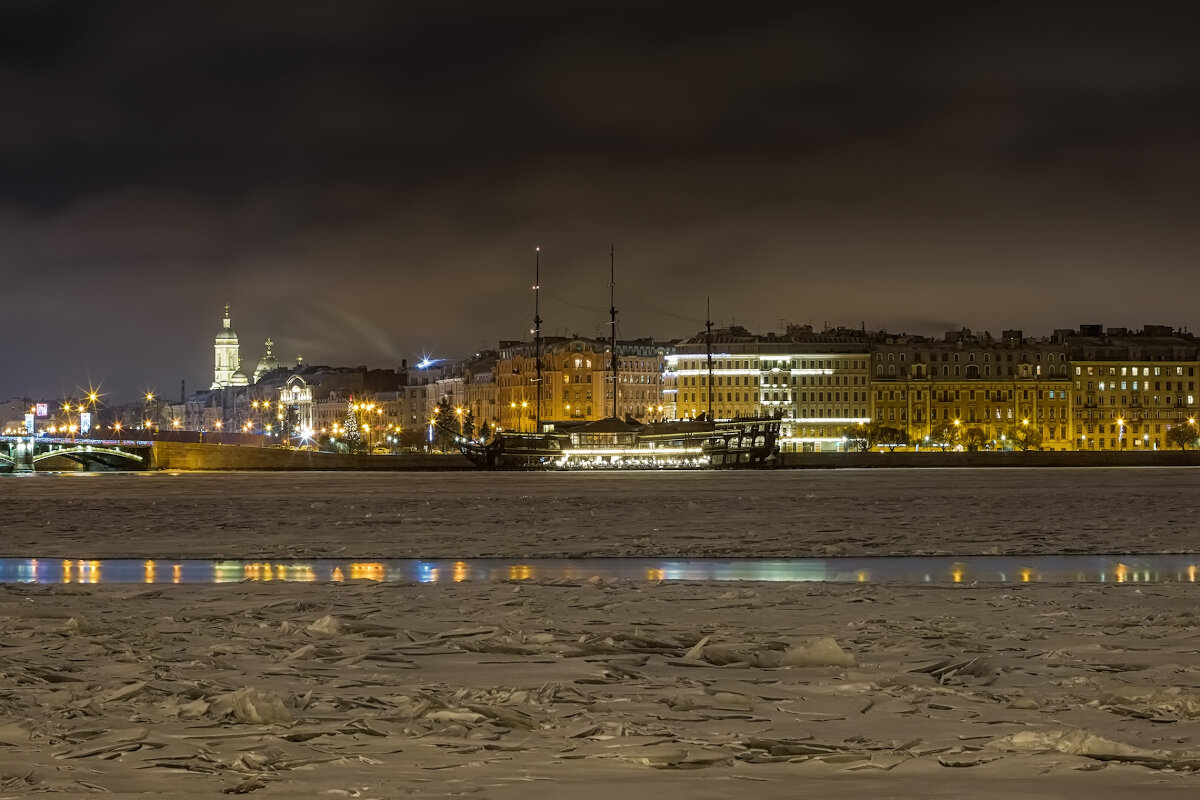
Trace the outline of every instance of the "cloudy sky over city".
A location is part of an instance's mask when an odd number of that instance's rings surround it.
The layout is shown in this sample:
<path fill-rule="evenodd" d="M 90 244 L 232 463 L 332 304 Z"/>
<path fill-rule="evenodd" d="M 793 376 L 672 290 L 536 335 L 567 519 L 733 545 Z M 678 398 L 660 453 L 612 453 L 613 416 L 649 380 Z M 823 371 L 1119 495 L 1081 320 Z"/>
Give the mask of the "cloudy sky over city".
<path fill-rule="evenodd" d="M 392 368 L 425 355 L 456 358 L 529 333 L 534 246 L 541 246 L 544 332 L 606 335 L 610 245 L 614 247 L 621 337 L 680 338 L 702 328 L 709 296 L 713 321 L 767 333 L 789 322 L 934 333 L 960 327 L 1041 335 L 1080 324 L 1195 326 L 1200 163 L 1200 61 L 1195 52 L 1196 17 L 1183 3 L 825 3 L 405 2 L 97 3 L 15 0 L 0 7 L 0 260 L 8 341 L 0 368 L 0 396 L 59 397 L 93 385 L 126 400 L 149 388 L 171 396 L 212 382 L 212 340 L 228 301 L 246 362 L 256 363 L 270 335 L 282 360 Z"/>

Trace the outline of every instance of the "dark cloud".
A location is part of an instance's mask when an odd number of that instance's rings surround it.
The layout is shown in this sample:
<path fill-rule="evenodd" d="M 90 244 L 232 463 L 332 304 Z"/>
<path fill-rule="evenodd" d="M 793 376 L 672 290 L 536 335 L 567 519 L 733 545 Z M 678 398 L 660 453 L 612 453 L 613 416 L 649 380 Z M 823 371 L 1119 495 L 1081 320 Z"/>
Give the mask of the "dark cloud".
<path fill-rule="evenodd" d="M 1194 14 L 1183 4 L 739 3 L 395 3 L 8 3 L 0 12 L 0 261 L 10 329 L 30 334 L 0 362 L 0 395 L 49 395 L 98 380 L 120 395 L 210 381 L 211 343 L 224 303 L 231 301 L 246 360 L 256 360 L 268 334 L 284 359 L 389 367 L 425 353 L 454 357 L 528 332 L 533 245 L 542 245 L 546 329 L 592 333 L 606 320 L 609 245 L 615 243 L 621 330 L 627 336 L 681 337 L 697 330 L 710 296 L 714 319 L 772 330 L 783 320 L 936 333 L 950 327 L 1042 333 L 1081 322 L 1190 324 L 1190 293 L 1172 290 L 1189 279 L 1199 244 L 1194 188 L 1200 175 L 1200 62 L 1193 55 Z"/>

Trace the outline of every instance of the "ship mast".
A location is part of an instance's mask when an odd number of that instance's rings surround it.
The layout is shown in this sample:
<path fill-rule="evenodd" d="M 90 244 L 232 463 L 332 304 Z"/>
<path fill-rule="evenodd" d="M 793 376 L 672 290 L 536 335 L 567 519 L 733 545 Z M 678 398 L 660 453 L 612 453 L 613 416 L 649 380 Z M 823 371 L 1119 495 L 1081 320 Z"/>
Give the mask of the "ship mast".
<path fill-rule="evenodd" d="M 540 314 L 540 247 L 535 247 L 535 283 L 533 287 L 535 298 L 534 334 L 535 340 L 535 364 L 536 376 L 535 380 L 537 396 L 535 405 L 536 413 L 535 433 L 540 433 L 541 417 L 542 383 L 542 368 L 541 335 L 540 328 L 542 320 Z"/>
<path fill-rule="evenodd" d="M 618 369 L 616 339 L 616 315 L 617 311 L 615 307 L 615 247 L 610 244 L 610 302 L 611 334 L 611 358 L 613 389 L 613 418 L 618 418 Z"/>
<path fill-rule="evenodd" d="M 706 298 L 706 341 L 708 382 L 707 401 L 707 418 L 710 423 L 713 419 L 712 404 L 714 382 L 713 373 L 712 332 L 711 309 L 711 298 Z"/>

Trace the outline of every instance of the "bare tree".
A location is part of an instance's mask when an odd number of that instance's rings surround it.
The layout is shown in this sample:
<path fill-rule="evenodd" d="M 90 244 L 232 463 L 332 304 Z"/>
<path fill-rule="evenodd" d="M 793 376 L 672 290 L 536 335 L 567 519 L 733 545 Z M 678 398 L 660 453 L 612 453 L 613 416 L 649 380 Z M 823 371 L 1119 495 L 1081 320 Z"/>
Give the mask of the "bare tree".
<path fill-rule="evenodd" d="M 1041 450 L 1042 435 L 1037 427 L 1026 423 L 1022 423 L 1009 429 L 1007 436 L 1015 448 L 1023 452 L 1030 450 Z"/>
<path fill-rule="evenodd" d="M 948 421 L 943 421 L 932 427 L 929 434 L 929 441 L 931 445 L 938 447 L 944 452 L 957 446 L 960 438 L 960 426 L 954 424 Z"/>
<path fill-rule="evenodd" d="M 1168 446 L 1176 446 L 1185 451 L 1189 446 L 1195 448 L 1197 439 L 1200 434 L 1194 419 L 1168 426 L 1165 439 Z"/>
<path fill-rule="evenodd" d="M 873 442 L 873 432 L 876 427 L 874 423 L 868 424 L 859 423 L 844 429 L 842 434 L 848 451 L 866 452 L 871 449 Z"/>
<path fill-rule="evenodd" d="M 889 452 L 893 452 L 898 447 L 904 447 L 909 445 L 909 438 L 907 432 L 902 429 L 889 426 L 881 426 L 878 431 L 878 444 L 888 448 Z"/>
<path fill-rule="evenodd" d="M 987 448 L 991 440 L 988 434 L 983 428 L 977 426 L 973 426 L 966 429 L 962 436 L 962 445 L 969 451 L 979 451 Z"/>

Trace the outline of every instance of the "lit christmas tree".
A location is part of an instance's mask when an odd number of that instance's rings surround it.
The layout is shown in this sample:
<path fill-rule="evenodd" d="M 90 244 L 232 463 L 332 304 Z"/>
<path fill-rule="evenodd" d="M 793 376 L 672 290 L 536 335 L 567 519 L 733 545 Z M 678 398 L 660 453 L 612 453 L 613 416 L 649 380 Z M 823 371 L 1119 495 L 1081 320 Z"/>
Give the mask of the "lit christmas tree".
<path fill-rule="evenodd" d="M 350 451 L 355 452 L 361 447 L 362 441 L 361 434 L 359 430 L 353 396 L 348 401 L 347 415 L 344 427 L 344 438 Z"/>

